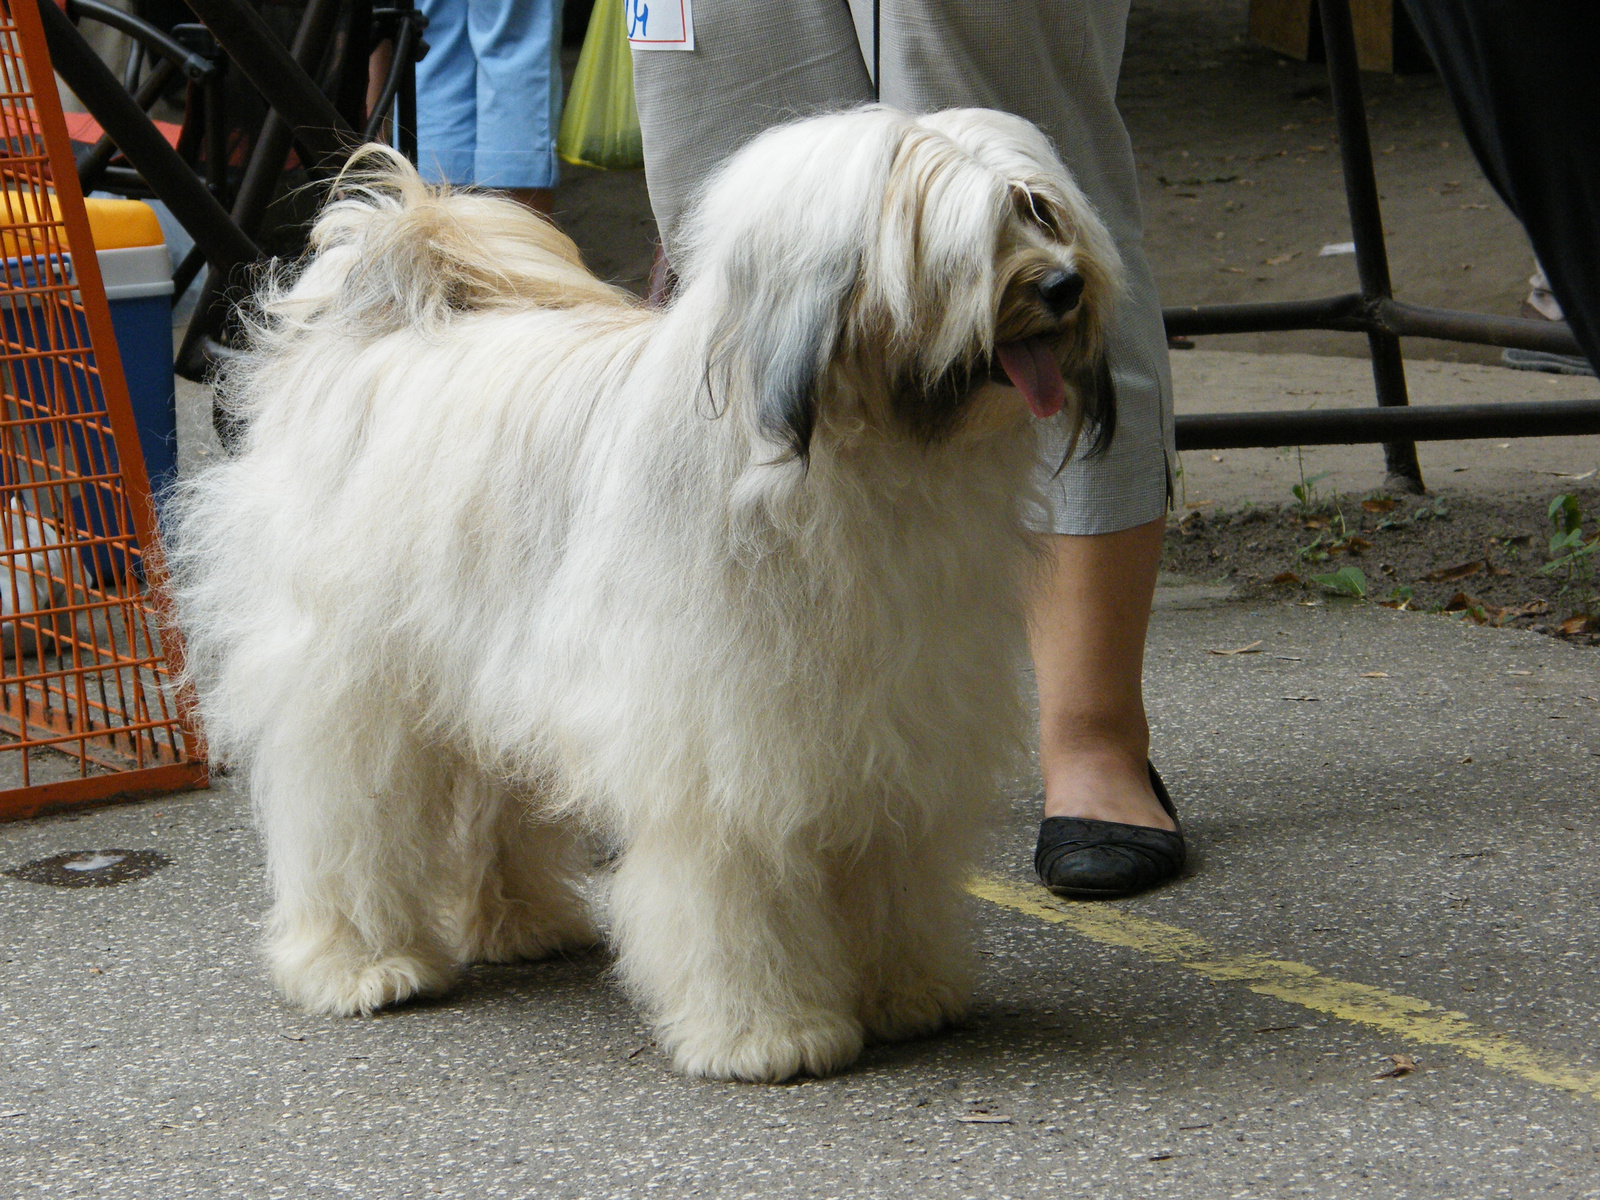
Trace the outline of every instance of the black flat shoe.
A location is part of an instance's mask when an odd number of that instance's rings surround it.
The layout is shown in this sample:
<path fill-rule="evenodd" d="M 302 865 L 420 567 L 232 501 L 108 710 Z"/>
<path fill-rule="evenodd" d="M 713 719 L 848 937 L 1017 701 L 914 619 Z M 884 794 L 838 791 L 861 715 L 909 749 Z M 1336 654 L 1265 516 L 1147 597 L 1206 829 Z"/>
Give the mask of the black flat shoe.
<path fill-rule="evenodd" d="M 1035 857 L 1035 868 L 1043 884 L 1058 897 L 1087 900 L 1115 899 L 1130 896 L 1172 880 L 1181 872 L 1187 854 L 1181 826 L 1175 831 L 1078 817 L 1048 817 L 1042 821 Z M 1149 777 L 1157 799 L 1176 825 L 1179 821 L 1172 799 L 1153 765 L 1149 766 Z"/>

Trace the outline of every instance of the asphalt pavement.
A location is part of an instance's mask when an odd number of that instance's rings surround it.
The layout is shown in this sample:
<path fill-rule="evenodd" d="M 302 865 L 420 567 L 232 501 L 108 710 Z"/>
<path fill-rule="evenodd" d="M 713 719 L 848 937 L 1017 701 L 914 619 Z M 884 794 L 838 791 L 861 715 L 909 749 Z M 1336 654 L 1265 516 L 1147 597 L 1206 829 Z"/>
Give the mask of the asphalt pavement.
<path fill-rule="evenodd" d="M 605 954 L 472 971 L 452 997 L 363 1020 L 307 1017 L 273 995 L 254 949 L 267 894 L 247 807 L 235 783 L 158 801 L 0 827 L 0 868 L 103 851 L 155 853 L 113 887 L 69 887 L 0 875 L 0 1194 L 33 1197 L 520 1197 L 749 1196 L 1600 1197 L 1600 727 L 1596 652 L 1528 634 L 1335 600 L 1313 605 L 1233 602 L 1221 587 L 1170 580 L 1160 592 L 1147 665 L 1156 750 L 1196 852 L 1189 877 L 1155 894 L 1112 905 L 1057 904 L 1030 882 L 1034 779 L 1018 779 L 974 886 L 973 911 L 983 967 L 969 1024 L 926 1041 L 873 1049 L 845 1075 L 775 1087 L 695 1082 L 674 1075 L 612 979 Z"/>

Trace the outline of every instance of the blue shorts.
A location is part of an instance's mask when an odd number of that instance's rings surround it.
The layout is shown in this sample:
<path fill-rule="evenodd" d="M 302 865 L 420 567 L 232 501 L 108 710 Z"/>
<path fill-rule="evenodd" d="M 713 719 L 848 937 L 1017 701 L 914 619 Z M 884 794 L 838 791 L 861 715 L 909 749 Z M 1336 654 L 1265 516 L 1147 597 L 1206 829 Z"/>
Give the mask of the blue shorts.
<path fill-rule="evenodd" d="M 425 36 L 431 49 L 416 69 L 419 163 L 423 176 L 437 182 L 505 188 L 549 188 L 560 177 L 555 148 L 562 101 L 560 0 L 420 0 L 418 7 L 430 22 Z"/>

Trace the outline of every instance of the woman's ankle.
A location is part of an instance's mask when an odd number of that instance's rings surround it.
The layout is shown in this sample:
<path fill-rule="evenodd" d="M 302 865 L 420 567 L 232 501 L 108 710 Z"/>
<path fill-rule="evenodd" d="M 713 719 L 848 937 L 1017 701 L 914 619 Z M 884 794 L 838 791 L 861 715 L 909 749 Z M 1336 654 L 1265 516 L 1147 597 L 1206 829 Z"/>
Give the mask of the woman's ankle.
<path fill-rule="evenodd" d="M 1102 746 L 1042 747 L 1041 756 L 1045 786 L 1045 816 L 1071 816 L 1172 830 L 1175 826 L 1162 808 L 1149 781 L 1147 756 L 1132 746 Z"/>

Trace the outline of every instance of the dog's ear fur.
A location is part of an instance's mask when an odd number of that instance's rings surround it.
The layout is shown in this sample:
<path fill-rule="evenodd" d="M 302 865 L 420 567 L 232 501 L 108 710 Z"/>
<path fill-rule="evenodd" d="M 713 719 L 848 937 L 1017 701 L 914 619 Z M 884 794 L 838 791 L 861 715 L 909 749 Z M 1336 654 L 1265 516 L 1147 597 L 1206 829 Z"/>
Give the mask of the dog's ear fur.
<path fill-rule="evenodd" d="M 726 365 L 727 373 L 746 382 L 753 400 L 755 421 L 763 433 L 786 448 L 787 456 L 808 464 L 811 441 L 819 415 L 821 382 L 838 344 L 859 273 L 859 257 L 848 263 L 824 264 L 806 278 L 772 279 L 770 265 L 763 270 L 751 262 L 748 269 L 730 271 L 726 316 L 713 345 L 713 357 Z"/>
<path fill-rule="evenodd" d="M 1108 449 L 1115 434 L 1117 422 L 1117 401 L 1115 385 L 1107 356 L 1102 353 L 1095 356 L 1092 363 L 1086 364 L 1076 373 L 1073 382 L 1080 397 L 1082 429 L 1089 432 L 1087 456 L 1092 457 L 1104 454 Z"/>
<path fill-rule="evenodd" d="M 1084 457 L 1093 458 L 1106 453 L 1114 436 L 1117 422 L 1115 385 L 1107 356 L 1101 353 L 1070 374 L 1069 384 L 1077 393 L 1079 409 L 1075 426 L 1056 471 L 1057 475 L 1065 468 L 1076 452 L 1081 438 L 1086 431 L 1090 437 Z"/>

